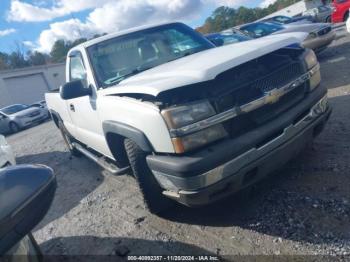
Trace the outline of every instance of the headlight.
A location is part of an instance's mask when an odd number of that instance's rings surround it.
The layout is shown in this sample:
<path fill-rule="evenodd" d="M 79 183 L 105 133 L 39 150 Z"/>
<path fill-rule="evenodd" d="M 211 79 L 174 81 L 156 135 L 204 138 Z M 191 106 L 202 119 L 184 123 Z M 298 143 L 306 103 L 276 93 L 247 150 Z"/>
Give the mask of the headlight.
<path fill-rule="evenodd" d="M 310 87 L 310 91 L 314 90 L 320 84 L 321 80 L 320 68 L 318 62 L 317 58 L 314 52 L 310 49 L 311 50 L 308 50 L 306 55 L 305 56 L 305 62 L 310 75 L 310 79 L 309 81 Z"/>
<path fill-rule="evenodd" d="M 167 124 L 170 129 L 174 129 L 182 127 L 199 121 L 208 118 L 212 116 L 216 113 L 214 109 L 208 101 L 201 101 L 203 102 L 198 102 L 176 107 L 166 109 L 161 112 Z"/>
<path fill-rule="evenodd" d="M 318 34 L 317 36 L 317 33 L 311 32 L 310 34 L 309 32 L 308 38 L 307 36 L 306 40 L 310 40 L 316 38 L 317 38 Z"/>
<path fill-rule="evenodd" d="M 316 56 L 313 50 L 309 49 L 307 52 L 307 54 L 305 56 L 305 61 L 307 65 L 307 68 L 308 70 L 311 69 L 318 64 L 318 61 Z"/>
<path fill-rule="evenodd" d="M 197 102 L 175 107 L 166 109 L 161 112 L 170 130 L 174 130 L 194 124 L 202 120 L 207 119 L 215 115 L 216 113 L 209 101 L 205 100 L 206 101 Z M 204 129 L 200 129 L 187 135 L 186 133 L 178 134 L 172 137 L 172 141 L 176 153 L 183 153 L 195 149 L 222 138 L 227 136 L 227 132 L 221 124 L 219 124 Z"/>
<path fill-rule="evenodd" d="M 202 146 L 220 139 L 226 137 L 227 133 L 223 126 L 220 124 L 221 125 L 216 125 L 200 131 L 183 137 L 176 138 L 172 138 L 172 140 L 175 150 L 176 153 L 182 153 L 186 152 L 190 150 L 193 150 Z"/>

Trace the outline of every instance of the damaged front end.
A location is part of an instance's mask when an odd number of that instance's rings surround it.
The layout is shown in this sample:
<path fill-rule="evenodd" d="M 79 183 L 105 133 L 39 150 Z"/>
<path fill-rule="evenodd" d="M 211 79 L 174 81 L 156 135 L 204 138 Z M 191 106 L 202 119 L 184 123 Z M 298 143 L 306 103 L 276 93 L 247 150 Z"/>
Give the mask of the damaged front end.
<path fill-rule="evenodd" d="M 320 81 L 319 65 L 316 57 L 312 50 L 306 50 L 298 46 L 292 46 L 280 49 L 245 63 L 221 73 L 213 80 L 173 89 L 159 94 L 154 100 L 160 108 L 163 117 L 168 126 L 173 145 L 176 153 L 180 154 L 195 150 L 224 138 L 236 138 L 245 133 L 255 129 L 273 119 L 294 106 L 299 102 L 310 92 L 319 85 Z"/>

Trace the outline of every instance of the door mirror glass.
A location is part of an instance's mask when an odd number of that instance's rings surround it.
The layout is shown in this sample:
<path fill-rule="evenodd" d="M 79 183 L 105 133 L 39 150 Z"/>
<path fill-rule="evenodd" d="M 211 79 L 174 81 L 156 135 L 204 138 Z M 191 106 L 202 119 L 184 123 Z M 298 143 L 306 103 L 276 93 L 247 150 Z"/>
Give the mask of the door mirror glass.
<path fill-rule="evenodd" d="M 92 95 L 92 91 L 90 87 L 85 87 L 82 81 L 83 80 L 76 80 L 67 83 L 60 87 L 60 95 L 63 100 L 67 100 L 80 97 Z"/>
<path fill-rule="evenodd" d="M 56 179 L 52 169 L 44 166 L 24 165 L 7 168 L 0 170 L 0 254 L 4 254 L 16 244 L 36 226 L 43 218 L 46 214 L 52 202 L 56 188 Z"/>

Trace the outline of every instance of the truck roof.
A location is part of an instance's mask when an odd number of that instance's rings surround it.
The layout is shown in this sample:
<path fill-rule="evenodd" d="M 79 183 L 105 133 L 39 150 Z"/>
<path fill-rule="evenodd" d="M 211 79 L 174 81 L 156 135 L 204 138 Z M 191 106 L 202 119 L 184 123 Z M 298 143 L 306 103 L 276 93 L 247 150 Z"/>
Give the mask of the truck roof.
<path fill-rule="evenodd" d="M 164 25 L 167 25 L 179 23 L 181 22 L 168 22 L 153 24 L 145 25 L 131 28 L 113 33 L 108 34 L 103 36 L 92 39 L 76 46 L 69 51 L 71 51 L 82 47 L 85 48 L 101 42 L 107 40 L 120 36 L 139 31 Z"/>

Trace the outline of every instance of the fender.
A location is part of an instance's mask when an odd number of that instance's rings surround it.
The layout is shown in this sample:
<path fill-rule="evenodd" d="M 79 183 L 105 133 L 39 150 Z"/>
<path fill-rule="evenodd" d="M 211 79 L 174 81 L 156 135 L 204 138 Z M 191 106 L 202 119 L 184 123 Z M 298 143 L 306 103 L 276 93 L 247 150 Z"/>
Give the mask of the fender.
<path fill-rule="evenodd" d="M 59 114 L 60 113 L 58 113 L 55 111 L 51 109 L 49 111 L 56 126 L 57 128 L 58 126 L 59 128 L 58 123 L 60 120 L 63 124 L 63 121 Z"/>
<path fill-rule="evenodd" d="M 117 134 L 126 138 L 128 138 L 134 141 L 143 151 L 148 152 L 153 152 L 152 147 L 150 143 L 144 133 L 138 129 L 124 123 L 119 122 L 115 121 L 106 121 L 104 122 L 103 123 L 103 130 L 106 137 L 108 133 L 110 133 Z"/>

